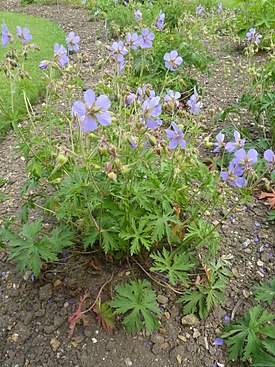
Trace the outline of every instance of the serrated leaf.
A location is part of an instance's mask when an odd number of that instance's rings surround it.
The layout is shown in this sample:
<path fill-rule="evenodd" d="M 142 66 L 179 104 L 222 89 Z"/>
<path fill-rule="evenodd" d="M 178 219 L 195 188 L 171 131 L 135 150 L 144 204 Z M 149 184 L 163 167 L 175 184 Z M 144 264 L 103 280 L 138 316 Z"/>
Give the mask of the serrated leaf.
<path fill-rule="evenodd" d="M 266 302 L 270 305 L 272 304 L 273 300 L 275 297 L 275 278 L 268 282 L 255 286 L 257 287 L 254 287 L 254 292 L 255 298 L 257 301 L 261 301 Z"/>
<path fill-rule="evenodd" d="M 94 307 L 93 310 L 96 314 L 97 315 L 97 319 L 102 325 L 102 326 L 106 332 L 109 332 L 115 327 L 114 322 L 114 315 L 110 307 L 108 302 L 101 303 L 99 300 Z"/>

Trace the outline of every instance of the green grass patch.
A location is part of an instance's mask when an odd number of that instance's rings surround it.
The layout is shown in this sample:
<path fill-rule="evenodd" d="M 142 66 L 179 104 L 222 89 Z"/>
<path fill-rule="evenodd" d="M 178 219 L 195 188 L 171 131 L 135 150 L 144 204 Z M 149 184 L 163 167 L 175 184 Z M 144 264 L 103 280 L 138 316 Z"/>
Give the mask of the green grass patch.
<path fill-rule="evenodd" d="M 35 103 L 44 92 L 45 88 L 42 78 L 42 72 L 38 66 L 40 61 L 46 59 L 51 59 L 53 55 L 54 42 L 65 45 L 65 33 L 56 23 L 42 18 L 35 17 L 14 13 L 0 12 L 0 24 L 6 24 L 10 32 L 14 37 L 14 42 L 8 44 L 6 48 L 0 48 L 0 64 L 8 51 L 14 48 L 18 49 L 18 54 L 21 54 L 22 48 L 21 42 L 17 39 L 16 32 L 16 26 L 27 27 L 30 31 L 33 38 L 31 42 L 39 46 L 40 51 L 30 51 L 27 59 L 24 63 L 24 69 L 30 74 L 32 79 L 24 79 L 20 81 L 16 81 L 14 97 L 14 106 L 15 110 L 12 119 L 14 121 L 18 121 L 26 115 L 26 112 L 23 95 L 24 89 L 31 103 Z M 9 79 L 2 70 L 0 72 L 0 88 L 1 92 L 0 119 L 0 138 L 11 124 L 11 92 Z M 20 65 L 24 59 L 21 56 L 19 63 Z"/>

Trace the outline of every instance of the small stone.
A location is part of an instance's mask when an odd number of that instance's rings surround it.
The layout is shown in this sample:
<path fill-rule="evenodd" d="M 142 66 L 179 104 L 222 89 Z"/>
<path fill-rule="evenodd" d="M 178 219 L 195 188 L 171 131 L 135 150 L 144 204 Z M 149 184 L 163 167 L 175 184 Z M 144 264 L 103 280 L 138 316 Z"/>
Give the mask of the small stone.
<path fill-rule="evenodd" d="M 171 316 L 169 312 L 167 311 L 166 310 L 163 314 L 166 318 L 168 321 L 171 317 Z"/>
<path fill-rule="evenodd" d="M 244 297 L 247 299 L 250 297 L 250 292 L 246 290 L 243 290 L 242 292 Z"/>
<path fill-rule="evenodd" d="M 182 335 L 178 335 L 178 339 L 179 339 L 184 342 L 187 342 L 187 338 L 186 337 Z"/>
<path fill-rule="evenodd" d="M 46 285 L 41 287 L 39 291 L 39 300 L 42 301 L 47 301 L 50 297 L 51 299 L 52 291 L 52 285 L 50 284 L 46 284 Z"/>
<path fill-rule="evenodd" d="M 233 267 L 231 271 L 232 271 L 232 275 L 233 274 L 235 278 L 239 278 L 240 276 L 239 272 L 237 268 Z"/>
<path fill-rule="evenodd" d="M 97 339 L 96 338 L 92 338 L 93 345 L 94 344 L 98 343 L 97 342 Z"/>
<path fill-rule="evenodd" d="M 68 308 L 69 306 L 69 302 L 66 301 L 63 306 L 64 308 Z"/>
<path fill-rule="evenodd" d="M 168 297 L 167 297 L 163 295 L 159 294 L 157 297 L 158 304 L 159 303 L 164 305 L 167 304 L 169 300 Z"/>
<path fill-rule="evenodd" d="M 257 264 L 259 267 L 263 267 L 264 265 L 263 261 L 259 260 L 258 259 Z"/>
<path fill-rule="evenodd" d="M 170 347 L 168 342 L 165 342 L 160 345 L 160 346 L 162 350 L 168 350 Z"/>
<path fill-rule="evenodd" d="M 184 316 L 181 320 L 182 325 L 186 325 L 195 326 L 200 324 L 198 323 L 200 323 L 198 318 L 193 314 L 189 314 L 189 315 Z"/>
<path fill-rule="evenodd" d="M 168 331 L 164 328 L 160 328 L 159 331 L 160 334 L 166 334 L 167 332 Z"/>
<path fill-rule="evenodd" d="M 264 274 L 259 271 L 257 271 L 257 274 L 262 278 L 264 278 Z"/>
<path fill-rule="evenodd" d="M 53 286 L 54 284 L 54 287 L 59 287 L 62 283 L 63 282 L 59 279 L 58 279 L 54 282 Z"/>
<path fill-rule="evenodd" d="M 165 340 L 163 336 L 156 334 L 151 336 L 151 341 L 155 344 L 160 344 L 164 342 Z"/>
<path fill-rule="evenodd" d="M 105 348 L 106 348 L 107 351 L 111 351 L 115 350 L 115 341 L 112 339 L 110 339 L 107 343 Z"/>
<path fill-rule="evenodd" d="M 59 349 L 61 343 L 60 342 L 57 338 L 52 338 L 50 342 L 50 345 L 54 353 L 55 352 Z"/>
<path fill-rule="evenodd" d="M 194 329 L 193 335 L 193 339 L 194 337 L 195 339 L 199 337 L 201 335 L 198 329 Z"/>
<path fill-rule="evenodd" d="M 180 364 L 182 363 L 182 358 L 180 354 L 179 353 L 176 357 L 177 362 Z"/>
<path fill-rule="evenodd" d="M 10 340 L 14 342 L 16 342 L 18 340 L 19 336 L 19 334 L 18 333 L 14 333 L 9 337 L 9 341 Z"/>
<path fill-rule="evenodd" d="M 127 357 L 124 362 L 125 362 L 126 366 L 131 367 L 133 364 L 129 357 Z"/>
<path fill-rule="evenodd" d="M 160 354 L 162 349 L 161 350 L 161 346 L 158 344 L 154 344 L 152 348 L 152 352 L 154 355 L 158 355 Z"/>

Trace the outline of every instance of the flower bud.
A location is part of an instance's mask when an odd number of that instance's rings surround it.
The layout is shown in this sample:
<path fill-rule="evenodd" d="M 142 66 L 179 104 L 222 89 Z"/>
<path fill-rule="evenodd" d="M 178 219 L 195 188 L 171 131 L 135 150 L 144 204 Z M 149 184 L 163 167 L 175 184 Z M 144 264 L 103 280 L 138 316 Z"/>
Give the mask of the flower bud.
<path fill-rule="evenodd" d="M 112 163 L 111 162 L 107 162 L 105 165 L 105 171 L 108 175 L 112 170 Z"/>
<path fill-rule="evenodd" d="M 117 156 L 116 149 L 113 145 L 109 145 L 108 150 L 111 155 L 116 156 Z"/>
<path fill-rule="evenodd" d="M 112 181 L 117 182 L 117 176 L 114 172 L 110 172 L 109 174 L 108 172 L 108 176 Z"/>
<path fill-rule="evenodd" d="M 63 154 L 59 154 L 56 159 L 57 164 L 62 165 L 64 165 L 68 160 L 68 158 Z"/>
<path fill-rule="evenodd" d="M 123 174 L 127 174 L 131 169 L 132 168 L 128 165 L 122 165 L 121 169 L 121 173 Z"/>
<path fill-rule="evenodd" d="M 149 138 L 149 142 L 151 146 L 156 146 L 157 142 L 155 137 L 151 135 L 149 135 L 148 138 Z"/>
<path fill-rule="evenodd" d="M 122 165 L 121 160 L 119 158 L 115 158 L 114 163 L 115 168 L 120 171 L 121 171 Z"/>
<path fill-rule="evenodd" d="M 107 154 L 108 150 L 106 146 L 99 146 L 98 149 L 99 156 L 100 154 L 102 156 Z"/>

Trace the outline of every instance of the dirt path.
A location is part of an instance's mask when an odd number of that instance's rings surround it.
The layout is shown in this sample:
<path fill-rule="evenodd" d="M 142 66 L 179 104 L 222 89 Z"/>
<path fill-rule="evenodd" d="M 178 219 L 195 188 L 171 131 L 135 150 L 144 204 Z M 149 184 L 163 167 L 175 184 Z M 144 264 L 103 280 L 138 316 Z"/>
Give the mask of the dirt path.
<path fill-rule="evenodd" d="M 96 295 L 100 286 L 110 275 L 111 264 L 106 264 L 105 258 L 99 259 L 101 268 L 98 272 L 91 266 L 92 255 L 80 255 L 64 254 L 57 265 L 46 265 L 39 280 L 32 282 L 29 274 L 25 274 L 25 280 L 12 262 L 8 261 L 5 253 L 0 254 L 0 267 L 2 275 L 0 281 L 0 367 L 55 367 L 59 366 L 86 367 L 94 366 L 115 367 L 129 366 L 138 367 L 168 367 L 179 366 L 212 367 L 218 362 L 228 367 L 242 366 L 227 362 L 224 348 L 213 346 L 213 342 L 221 330 L 224 316 L 230 315 L 235 306 L 239 305 L 235 315 L 239 315 L 252 303 L 249 292 L 251 285 L 272 276 L 274 262 L 273 257 L 275 238 L 274 226 L 268 225 L 266 221 L 266 208 L 255 199 L 250 204 L 233 213 L 222 226 L 221 231 L 223 235 L 220 251 L 221 255 L 233 255 L 232 266 L 234 273 L 227 291 L 224 305 L 216 308 L 206 321 L 182 326 L 180 308 L 174 305 L 175 296 L 164 289 L 156 289 L 160 306 L 163 311 L 161 333 L 153 335 L 142 334 L 138 336 L 127 336 L 120 326 L 113 334 L 107 334 L 97 323 L 94 314 L 90 314 L 89 326 L 78 325 L 73 340 L 68 337 L 69 329 L 67 319 L 74 311 L 80 296 L 88 288 L 91 293 L 91 300 L 85 304 L 87 308 Z M 61 6 L 59 14 L 55 6 L 30 6 L 23 8 L 18 7 L 17 1 L 0 0 L 0 9 L 24 12 L 28 14 L 46 17 L 57 21 L 67 32 L 72 30 L 81 36 L 81 46 L 89 58 L 87 65 L 88 69 L 95 64 L 98 56 L 95 40 L 103 37 L 101 25 L 89 21 L 87 10 Z M 225 78 L 221 70 L 224 66 L 223 59 L 227 54 L 223 50 L 217 57 L 212 76 L 199 76 L 200 83 L 205 89 L 204 104 L 205 124 L 212 126 L 211 108 L 216 107 L 224 108 L 241 95 L 242 85 L 238 79 L 238 68 L 232 69 L 232 78 Z M 0 176 L 8 180 L 3 186 L 5 193 L 12 198 L 1 205 L 0 215 L 13 215 L 20 207 L 20 191 L 26 179 L 23 161 L 20 154 L 16 152 L 17 141 L 11 131 L 0 145 Z M 128 267 L 114 268 L 116 275 L 115 282 L 131 276 Z M 242 55 L 235 54 L 230 60 L 237 66 L 242 60 Z M 111 294 L 114 283 L 103 291 L 103 300 Z M 235 115 L 232 121 L 238 126 L 243 121 Z M 220 217 L 224 213 L 221 207 Z"/>

